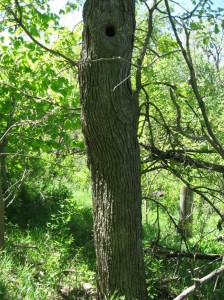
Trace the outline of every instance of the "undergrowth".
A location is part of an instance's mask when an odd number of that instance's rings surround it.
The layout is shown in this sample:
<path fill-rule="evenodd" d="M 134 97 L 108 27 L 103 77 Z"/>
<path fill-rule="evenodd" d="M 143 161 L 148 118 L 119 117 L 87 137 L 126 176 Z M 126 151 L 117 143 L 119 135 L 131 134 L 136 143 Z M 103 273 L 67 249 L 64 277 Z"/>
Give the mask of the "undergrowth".
<path fill-rule="evenodd" d="M 6 244 L 4 250 L 0 250 L 0 300 L 33 300 L 96 299 L 95 292 L 96 288 L 95 277 L 95 257 L 93 241 L 93 224 L 91 198 L 88 188 L 81 189 L 79 185 L 74 190 L 66 185 L 56 185 L 39 192 L 37 186 L 24 183 L 19 192 L 15 201 L 6 211 Z M 220 266 L 220 260 L 215 262 L 174 257 L 170 258 L 155 251 L 156 246 L 171 251 L 202 253 L 223 253 L 223 241 L 216 241 L 220 233 L 218 229 L 214 229 L 214 219 L 210 219 L 203 228 L 203 235 L 199 229 L 199 220 L 194 220 L 193 236 L 185 242 L 176 229 L 165 212 L 161 211 L 158 219 L 158 210 L 151 205 L 148 223 L 144 218 L 143 231 L 146 274 L 149 299 L 156 300 L 172 300 L 184 289 L 194 284 L 194 278 L 201 278 Z M 203 285 L 192 294 L 188 296 L 188 300 L 222 300 L 224 292 L 224 280 L 221 276 L 214 292 L 215 279 Z M 92 286 L 92 295 L 88 299 L 84 286 L 86 282 Z M 114 296 L 110 299 L 116 300 L 125 298 Z M 174 219 L 179 217 L 174 215 Z"/>
<path fill-rule="evenodd" d="M 0 251 L 0 300 L 32 300 L 81 299 L 85 295 L 83 287 L 83 283 L 95 284 L 95 258 L 93 242 L 93 234 L 92 230 L 93 224 L 90 194 L 86 191 L 79 190 L 79 193 L 72 193 L 65 187 L 55 188 L 44 193 L 44 197 L 38 193 L 30 186 L 24 185 L 19 193 L 15 202 L 6 212 L 7 216 L 6 229 L 6 244 L 4 250 Z"/>

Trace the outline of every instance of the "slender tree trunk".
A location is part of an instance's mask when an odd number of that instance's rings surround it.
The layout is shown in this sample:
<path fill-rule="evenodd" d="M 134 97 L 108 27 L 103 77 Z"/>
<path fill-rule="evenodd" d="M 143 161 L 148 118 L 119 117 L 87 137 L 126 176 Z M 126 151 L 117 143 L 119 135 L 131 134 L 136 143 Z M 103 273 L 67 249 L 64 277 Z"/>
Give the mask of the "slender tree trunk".
<path fill-rule="evenodd" d="M 4 206 L 4 193 L 7 191 L 8 187 L 7 169 L 6 164 L 7 155 L 5 153 L 5 148 L 7 147 L 8 141 L 7 137 L 5 137 L 0 145 L 0 248 L 3 248 L 4 246 L 5 227 L 4 216 L 5 209 Z M 8 129 L 10 125 L 7 125 L 7 127 Z M 11 118 L 11 113 L 10 116 Z"/>
<path fill-rule="evenodd" d="M 8 185 L 7 170 L 6 163 L 7 155 L 3 154 L 1 154 L 0 157 L 0 168 L 2 183 L 1 182 L 2 192 L 5 193 L 7 191 L 8 187 Z M 2 153 L 1 150 L 1 146 L 0 149 L 0 153 Z M 3 151 L 5 151 L 5 147 L 4 146 Z"/>
<path fill-rule="evenodd" d="M 0 249 L 4 247 L 4 226 L 5 228 L 4 219 L 4 203 L 3 199 L 2 182 L 1 165 L 1 159 L 0 162 Z"/>
<path fill-rule="evenodd" d="M 141 182 L 139 145 L 137 140 L 138 104 L 134 101 L 130 81 L 130 64 L 132 55 L 135 20 L 135 0 L 87 0 L 84 7 L 84 23 L 82 57 L 79 73 L 81 96 L 83 133 L 86 141 L 89 165 L 91 172 L 93 205 L 94 211 L 94 231 L 97 265 L 97 281 L 100 298 L 103 299 L 103 295 L 109 296 L 117 291 L 121 295 L 125 295 L 127 299 L 147 299 L 141 239 Z"/>
<path fill-rule="evenodd" d="M 181 229 L 183 234 L 187 237 L 191 237 L 192 236 L 192 232 L 193 214 L 193 191 L 187 187 L 185 186 L 181 188 L 180 195 L 180 221 L 179 219 Z"/>

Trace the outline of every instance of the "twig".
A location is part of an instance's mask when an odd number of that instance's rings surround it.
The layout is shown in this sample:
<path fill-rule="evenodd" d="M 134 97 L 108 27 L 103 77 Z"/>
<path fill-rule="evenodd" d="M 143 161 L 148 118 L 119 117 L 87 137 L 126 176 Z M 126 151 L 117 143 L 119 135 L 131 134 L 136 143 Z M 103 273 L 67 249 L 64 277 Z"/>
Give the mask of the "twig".
<path fill-rule="evenodd" d="M 116 88 L 120 86 L 122 84 L 132 76 L 132 74 L 131 74 L 119 83 L 113 88 L 113 92 L 114 92 Z"/>
<path fill-rule="evenodd" d="M 38 247 L 35 245 L 30 245 L 16 244 L 12 244 L 11 246 L 15 248 L 31 249 L 33 249 L 37 250 L 40 255 L 43 256 L 39 248 L 40 247 Z"/>

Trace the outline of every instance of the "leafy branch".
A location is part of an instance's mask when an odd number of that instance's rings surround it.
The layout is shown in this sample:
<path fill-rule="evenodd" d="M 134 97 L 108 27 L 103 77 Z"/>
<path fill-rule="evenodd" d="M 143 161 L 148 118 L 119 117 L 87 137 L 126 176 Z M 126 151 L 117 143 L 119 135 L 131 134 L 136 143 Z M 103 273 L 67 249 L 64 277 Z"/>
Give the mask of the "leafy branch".
<path fill-rule="evenodd" d="M 13 17 L 14 19 L 17 23 L 23 30 L 32 41 L 40 47 L 46 51 L 54 55 L 62 58 L 67 61 L 67 62 L 73 66 L 78 67 L 78 62 L 73 60 L 67 56 L 62 53 L 58 51 L 48 47 L 44 45 L 33 36 L 29 30 L 25 25 L 23 21 L 23 14 L 22 9 L 20 5 L 18 0 L 15 0 L 15 5 L 17 9 L 17 12 L 13 11 L 10 7 L 7 8 L 10 13 Z M 18 11 L 18 16 L 17 14 Z"/>

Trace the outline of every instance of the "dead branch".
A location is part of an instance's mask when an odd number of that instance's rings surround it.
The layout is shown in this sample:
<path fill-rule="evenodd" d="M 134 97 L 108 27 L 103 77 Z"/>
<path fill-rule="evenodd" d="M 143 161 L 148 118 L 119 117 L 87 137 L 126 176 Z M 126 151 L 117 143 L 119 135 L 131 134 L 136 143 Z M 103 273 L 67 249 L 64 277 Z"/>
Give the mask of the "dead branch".
<path fill-rule="evenodd" d="M 177 257 L 177 258 L 181 257 L 190 258 L 196 260 L 212 260 L 210 261 L 217 260 L 222 260 L 223 256 L 222 254 L 208 254 L 200 253 L 182 252 L 174 251 L 167 249 L 160 248 L 158 247 L 154 247 L 153 250 L 154 252 L 166 255 L 166 257 L 170 258 Z"/>
<path fill-rule="evenodd" d="M 176 162 L 179 163 L 193 167 L 203 169 L 220 173 L 224 173 L 224 166 L 218 164 L 212 163 L 195 158 L 192 157 L 188 155 L 187 150 L 183 151 L 175 150 L 169 150 L 163 151 L 154 146 L 148 145 L 141 143 L 140 142 L 140 146 L 145 149 L 149 150 L 153 159 L 158 160 L 171 160 Z"/>
<path fill-rule="evenodd" d="M 212 272 L 204 277 L 200 279 L 193 279 L 195 280 L 195 284 L 192 286 L 186 289 L 173 300 L 179 300 L 183 299 L 188 295 L 194 291 L 203 284 L 208 281 L 219 275 L 223 272 L 224 272 L 224 266 L 223 264 L 220 268 L 216 269 Z"/>

